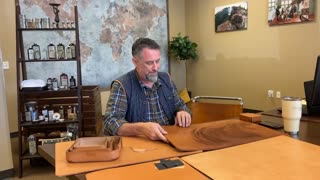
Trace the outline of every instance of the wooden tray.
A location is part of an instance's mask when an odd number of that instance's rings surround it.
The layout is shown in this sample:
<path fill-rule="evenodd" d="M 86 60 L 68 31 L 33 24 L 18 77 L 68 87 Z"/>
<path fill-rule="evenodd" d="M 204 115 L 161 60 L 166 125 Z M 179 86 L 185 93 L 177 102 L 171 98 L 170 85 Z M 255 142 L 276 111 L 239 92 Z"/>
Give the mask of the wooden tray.
<path fill-rule="evenodd" d="M 283 133 L 266 128 L 256 124 L 234 119 L 229 120 L 213 121 L 213 122 L 197 124 L 192 124 L 189 128 L 184 128 L 176 126 L 164 126 L 164 128 L 168 133 L 166 137 L 170 143 L 180 151 L 210 150 L 218 149 L 243 144 L 260 140 L 280 135 L 284 134 Z"/>
<path fill-rule="evenodd" d="M 68 162 L 89 162 L 108 161 L 112 161 L 119 158 L 122 145 L 121 137 L 117 136 L 111 136 L 107 137 L 89 137 L 81 138 L 77 139 L 73 145 L 67 150 L 66 154 L 66 158 Z"/>

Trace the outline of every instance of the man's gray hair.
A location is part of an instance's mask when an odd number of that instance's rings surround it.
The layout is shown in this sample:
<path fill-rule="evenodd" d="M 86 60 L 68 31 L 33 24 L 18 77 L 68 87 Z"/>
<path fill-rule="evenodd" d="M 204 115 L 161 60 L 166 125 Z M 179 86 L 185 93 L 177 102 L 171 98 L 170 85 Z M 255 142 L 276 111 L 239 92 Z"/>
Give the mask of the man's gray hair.
<path fill-rule="evenodd" d="M 155 41 L 149 38 L 140 38 L 136 40 L 132 46 L 132 56 L 140 55 L 141 51 L 145 48 L 151 49 L 160 50 L 160 48 L 159 44 Z"/>

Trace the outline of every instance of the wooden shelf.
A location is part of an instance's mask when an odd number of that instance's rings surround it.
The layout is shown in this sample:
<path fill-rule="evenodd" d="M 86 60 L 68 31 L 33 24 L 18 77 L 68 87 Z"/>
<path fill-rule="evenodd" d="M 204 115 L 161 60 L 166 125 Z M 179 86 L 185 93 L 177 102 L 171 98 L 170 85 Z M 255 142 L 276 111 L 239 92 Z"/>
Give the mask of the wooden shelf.
<path fill-rule="evenodd" d="M 77 59 L 43 59 L 41 60 L 18 60 L 17 62 L 25 63 L 32 62 L 56 62 L 71 61 L 77 61 Z"/>
<path fill-rule="evenodd" d="M 99 88 L 89 87 L 89 90 L 85 90 L 82 86 L 81 66 L 80 43 L 79 35 L 78 12 L 77 6 L 74 6 L 74 24 L 75 28 L 20 28 L 20 19 L 21 11 L 19 1 L 16 0 L 16 58 L 16 65 L 17 88 L 18 96 L 17 100 L 18 110 L 18 130 L 19 134 L 18 138 L 19 166 L 19 177 L 22 177 L 23 173 L 23 165 L 22 161 L 24 160 L 41 157 L 38 153 L 32 156 L 28 151 L 25 143 L 24 142 L 24 138 L 29 136 L 30 134 L 43 133 L 47 135 L 55 131 L 59 131 L 62 129 L 66 129 L 69 124 L 74 123 L 78 125 L 78 133 L 80 137 L 84 134 L 82 124 L 83 126 L 83 107 L 89 107 L 93 109 L 95 108 L 95 104 L 90 101 L 95 101 L 91 97 L 92 92 L 98 92 Z M 55 63 L 60 62 L 75 62 L 70 64 L 76 68 L 75 78 L 78 80 L 76 84 L 77 88 L 73 89 L 62 89 L 55 91 L 54 90 L 48 91 L 46 87 L 32 88 L 25 88 L 21 91 L 20 87 L 21 81 L 29 79 L 27 71 L 29 67 L 30 63 L 39 63 L 36 65 L 42 65 L 38 62 L 45 62 L 43 63 L 51 62 Z M 34 41 L 37 41 L 36 34 L 42 33 L 50 35 L 53 32 L 64 33 L 64 31 L 70 32 L 70 36 L 74 36 L 75 42 L 73 42 L 75 45 L 75 58 L 69 59 L 55 59 L 29 60 L 25 55 L 26 49 L 24 41 L 24 36 L 30 36 L 34 37 Z M 64 106 L 64 117 L 67 119 L 66 107 L 72 106 L 76 108 L 77 120 L 51 121 L 47 122 L 43 121 L 39 122 L 34 122 L 26 121 L 25 104 L 30 101 L 34 101 L 37 102 L 38 109 L 37 107 L 38 114 L 42 114 L 43 107 L 50 107 L 54 112 L 58 112 L 60 106 Z M 55 40 L 49 36 L 49 39 L 44 43 L 48 45 L 50 39 Z M 50 73 L 51 69 L 48 69 L 48 74 L 54 75 L 54 72 Z M 89 111 L 90 118 L 95 116 Z M 85 105 L 82 99 L 84 99 L 88 102 Z M 100 93 L 94 93 L 97 98 Z M 45 79 L 49 77 L 35 77 Z M 83 96 L 86 93 L 90 95 Z M 62 66 L 64 64 L 57 64 Z M 90 123 L 95 121 L 91 120 Z"/>
<path fill-rule="evenodd" d="M 29 127 L 42 126 L 46 125 L 45 126 L 55 125 L 59 125 L 73 123 L 77 123 L 80 121 L 76 120 L 64 120 L 63 122 L 57 121 L 52 121 L 44 122 L 46 121 L 36 122 L 21 122 L 20 125 L 22 127 Z"/>
<path fill-rule="evenodd" d="M 16 30 L 23 31 L 76 31 L 76 28 L 19 28 Z"/>
<path fill-rule="evenodd" d="M 37 153 L 33 155 L 31 155 L 28 151 L 27 149 L 21 156 L 21 158 L 22 160 L 36 158 L 41 158 L 40 154 L 38 153 Z"/>
<path fill-rule="evenodd" d="M 28 91 L 20 90 L 20 94 L 23 95 L 30 95 L 28 96 L 36 95 L 40 96 L 41 95 L 52 96 L 60 94 L 64 96 L 73 95 L 75 95 L 77 92 L 77 88 L 73 89 L 61 89 L 54 91 L 56 90 L 46 90 L 32 91 Z"/>

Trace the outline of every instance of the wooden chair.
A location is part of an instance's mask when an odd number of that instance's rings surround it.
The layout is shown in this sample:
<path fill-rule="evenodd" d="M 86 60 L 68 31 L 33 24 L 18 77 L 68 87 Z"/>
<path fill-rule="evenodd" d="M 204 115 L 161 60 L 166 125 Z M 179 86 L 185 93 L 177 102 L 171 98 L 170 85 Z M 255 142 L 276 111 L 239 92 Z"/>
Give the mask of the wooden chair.
<path fill-rule="evenodd" d="M 230 119 L 234 118 L 238 119 L 243 109 L 243 102 L 242 98 L 236 97 L 211 96 L 197 96 L 193 98 L 191 102 L 187 103 L 187 106 L 191 109 L 192 113 L 192 122 L 193 124 L 213 121 L 226 119 Z M 236 103 L 234 102 L 239 101 Z"/>

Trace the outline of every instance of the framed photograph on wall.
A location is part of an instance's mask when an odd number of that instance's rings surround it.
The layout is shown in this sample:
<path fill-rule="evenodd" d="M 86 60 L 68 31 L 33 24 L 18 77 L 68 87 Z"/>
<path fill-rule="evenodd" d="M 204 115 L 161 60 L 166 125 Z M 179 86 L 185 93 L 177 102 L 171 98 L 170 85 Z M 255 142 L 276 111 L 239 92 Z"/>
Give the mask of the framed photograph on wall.
<path fill-rule="evenodd" d="M 241 2 L 228 5 L 224 6 L 220 6 L 215 8 L 215 32 L 221 32 L 238 30 L 242 30 L 247 29 L 248 23 L 247 14 L 248 16 L 248 5 L 247 1 L 243 1 L 245 2 Z"/>
<path fill-rule="evenodd" d="M 315 19 L 316 0 L 268 0 L 268 22 L 270 26 L 274 25 L 278 25 L 296 23 L 307 22 L 314 21 Z"/>

